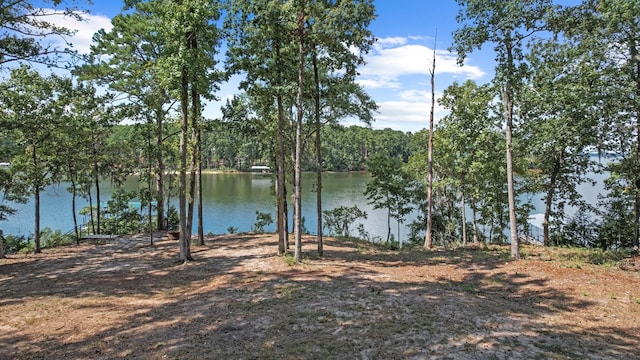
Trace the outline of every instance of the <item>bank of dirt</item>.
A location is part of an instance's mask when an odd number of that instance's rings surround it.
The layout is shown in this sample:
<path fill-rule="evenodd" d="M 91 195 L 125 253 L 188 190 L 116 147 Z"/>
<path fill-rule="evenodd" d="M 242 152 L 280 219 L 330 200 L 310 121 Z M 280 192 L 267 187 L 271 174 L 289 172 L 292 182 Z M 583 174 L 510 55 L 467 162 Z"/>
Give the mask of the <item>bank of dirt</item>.
<path fill-rule="evenodd" d="M 315 257 L 313 237 L 305 238 L 304 249 L 306 256 L 302 265 L 291 266 L 277 254 L 277 237 L 273 235 L 228 235 L 209 238 L 205 245 L 191 248 L 197 261 L 185 264 L 177 262 L 177 245 L 158 234 L 155 246 L 148 246 L 148 236 L 122 237 L 97 243 L 47 250 L 39 255 L 12 255 L 0 261 L 0 358 L 5 359 L 324 359 L 507 359 L 516 358 L 561 359 L 640 359 L 640 258 L 631 258 L 608 266 L 594 265 L 559 249 L 524 248 L 525 260 L 508 261 L 508 247 L 475 247 L 455 250 L 392 252 L 354 241 L 326 239 L 324 258 Z"/>

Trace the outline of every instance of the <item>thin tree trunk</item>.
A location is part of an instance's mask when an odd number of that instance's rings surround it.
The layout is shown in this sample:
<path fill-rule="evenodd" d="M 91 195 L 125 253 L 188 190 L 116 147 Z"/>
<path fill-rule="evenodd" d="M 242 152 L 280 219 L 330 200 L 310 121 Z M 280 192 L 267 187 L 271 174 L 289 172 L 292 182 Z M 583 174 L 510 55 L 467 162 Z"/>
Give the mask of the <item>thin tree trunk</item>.
<path fill-rule="evenodd" d="M 157 230 L 166 230 L 165 224 L 164 199 L 164 187 L 165 171 L 164 158 L 162 149 L 163 145 L 163 133 L 164 111 L 161 107 L 156 110 L 157 123 L 156 126 L 156 161 L 157 165 L 156 186 L 156 198 L 157 204 L 156 208 L 157 214 Z"/>
<path fill-rule="evenodd" d="M 635 163 L 640 165 L 640 102 L 636 101 L 639 96 L 640 98 L 640 54 L 636 45 L 636 39 L 632 38 L 629 44 L 631 60 L 635 66 L 635 95 L 636 100 L 635 105 L 635 113 L 636 121 L 635 125 L 636 129 L 636 156 Z M 636 189 L 635 188 L 634 211 L 634 238 L 631 240 L 633 245 L 640 249 L 640 174 L 636 174 L 637 177 L 635 181 Z"/>
<path fill-rule="evenodd" d="M 4 238 L 2 230 L 0 230 L 0 259 L 3 259 L 5 256 L 3 244 L 4 240 Z"/>
<path fill-rule="evenodd" d="M 557 176 L 560 170 L 560 162 L 562 158 L 561 154 L 560 159 L 556 159 L 553 170 L 550 177 L 549 184 L 547 191 L 545 202 L 545 208 L 543 222 L 543 244 L 546 246 L 551 246 L 549 231 L 550 216 L 551 212 L 552 202 L 554 195 Z"/>
<path fill-rule="evenodd" d="M 148 227 L 150 239 L 150 245 L 152 246 L 154 245 L 153 238 L 152 210 L 152 198 L 153 200 L 152 193 L 152 166 L 151 155 L 148 161 L 148 178 L 147 182 L 148 192 L 148 201 L 149 199 L 148 208 L 148 220 L 149 222 Z M 148 141 L 149 155 L 152 151 L 151 140 L 151 133 L 148 137 Z"/>
<path fill-rule="evenodd" d="M 317 53 L 314 48 L 313 59 L 315 90 L 314 98 L 315 106 L 315 114 L 316 136 L 315 138 L 317 183 L 316 192 L 317 218 L 317 241 L 318 255 L 323 257 L 323 234 L 322 211 L 322 173 L 323 169 L 322 160 L 321 133 L 320 104 L 320 92 L 319 73 L 317 59 Z"/>
<path fill-rule="evenodd" d="M 101 203 L 100 205 L 101 200 L 99 182 L 99 178 L 98 167 L 97 163 L 94 163 L 94 178 L 96 190 L 96 200 L 97 204 L 96 211 L 96 222 L 97 228 L 95 234 L 100 234 L 102 233 L 101 224 Z"/>
<path fill-rule="evenodd" d="M 71 183 L 72 191 L 72 214 L 74 226 L 74 233 L 77 246 L 78 244 L 79 246 L 79 240 L 80 238 L 78 228 L 76 210 L 76 203 L 77 191 L 75 179 L 72 179 Z"/>
<path fill-rule="evenodd" d="M 197 184 L 197 171 L 199 160 L 197 138 L 198 140 L 197 134 L 199 126 L 198 121 L 199 112 L 198 105 L 199 107 L 198 95 L 193 85 L 191 89 L 192 107 L 191 138 L 191 157 L 189 175 L 188 202 L 188 216 L 187 225 L 189 233 L 189 238 L 191 238 L 193 226 L 195 196 L 195 192 Z"/>
<path fill-rule="evenodd" d="M 463 246 L 467 246 L 467 233 L 466 222 L 465 201 L 465 196 L 463 191 L 461 198 L 461 210 L 462 230 L 462 240 Z"/>
<path fill-rule="evenodd" d="M 511 255 L 512 259 L 519 259 L 519 241 L 517 231 L 517 224 L 515 200 L 515 193 L 513 167 L 513 150 L 512 137 L 513 121 L 512 117 L 513 113 L 513 103 L 510 85 L 507 82 L 503 87 L 503 91 L 502 92 L 505 111 L 506 127 L 506 144 L 507 178 L 508 193 L 509 213 L 509 218 L 511 242 Z"/>
<path fill-rule="evenodd" d="M 198 133 L 198 151 L 199 155 L 198 170 L 198 242 L 201 247 L 205 245 L 204 239 L 203 218 L 203 196 L 202 173 L 202 169 L 201 146 L 201 131 L 199 128 Z"/>
<path fill-rule="evenodd" d="M 431 76 L 430 82 L 431 86 L 431 105 L 429 123 L 428 155 L 427 195 L 427 224 L 425 234 L 425 240 L 424 247 L 427 249 L 433 249 L 432 229 L 433 193 L 433 142 L 434 120 L 435 98 L 435 68 L 436 64 L 435 37 L 434 39 L 434 46 L 432 67 L 429 72 Z"/>
<path fill-rule="evenodd" d="M 474 197 L 472 196 L 470 200 L 471 200 L 471 204 L 470 204 L 472 212 L 472 216 L 473 236 L 473 243 L 476 244 L 479 242 L 478 229 L 477 225 L 477 221 L 476 206 Z"/>
<path fill-rule="evenodd" d="M 295 243 L 294 258 L 296 262 L 300 262 L 301 256 L 301 237 L 302 233 L 301 228 L 301 188 L 302 184 L 301 177 L 302 138 L 302 130 L 303 110 L 302 105 L 303 101 L 304 71 L 304 12 L 301 11 L 298 15 L 297 23 L 298 27 L 299 44 L 298 75 L 298 89 L 296 105 L 297 113 L 295 150 L 294 181 L 294 235 Z"/>
<path fill-rule="evenodd" d="M 34 229 L 34 238 L 35 248 L 34 253 L 41 253 L 40 230 L 40 192 L 41 188 L 39 179 L 37 180 L 34 189 L 34 210 L 35 214 Z M 32 147 L 32 164 L 34 167 L 38 167 L 37 156 L 37 149 L 34 144 Z"/>
<path fill-rule="evenodd" d="M 278 239 L 278 255 L 284 254 L 288 245 L 287 220 L 286 216 L 285 193 L 285 157 L 284 134 L 284 114 L 283 101 L 281 91 L 283 90 L 279 89 L 276 97 L 277 107 L 277 140 L 278 152 L 276 160 L 277 169 L 276 182 L 276 196 Z M 281 69 L 280 49 L 279 40 L 275 42 L 276 53 L 276 66 L 278 70 L 278 85 L 282 86 L 280 67 Z"/>
<path fill-rule="evenodd" d="M 40 225 L 40 187 L 35 185 L 34 194 L 34 201 L 35 199 L 34 206 L 35 217 L 34 226 L 34 238 L 35 248 L 34 253 L 41 253 Z"/>
<path fill-rule="evenodd" d="M 89 186 L 88 196 L 89 200 L 90 216 L 90 220 L 93 234 L 96 234 L 96 228 L 94 218 L 94 213 L 93 208 L 94 210 L 93 203 L 93 197 L 92 197 L 90 188 Z"/>
<path fill-rule="evenodd" d="M 180 249 L 179 260 L 186 262 L 187 261 L 193 260 L 190 253 L 190 232 L 187 228 L 187 165 L 188 139 L 188 82 L 186 65 L 183 65 L 181 72 L 181 126 L 180 149 L 180 162 L 179 185 L 179 207 L 180 229 L 180 240 L 179 238 Z"/>

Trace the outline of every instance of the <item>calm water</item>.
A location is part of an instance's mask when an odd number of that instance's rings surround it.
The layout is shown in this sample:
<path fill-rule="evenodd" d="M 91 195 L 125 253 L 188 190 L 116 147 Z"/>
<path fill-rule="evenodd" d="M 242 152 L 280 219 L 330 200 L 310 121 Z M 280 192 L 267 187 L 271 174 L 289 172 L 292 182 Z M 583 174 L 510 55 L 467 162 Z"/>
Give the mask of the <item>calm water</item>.
<path fill-rule="evenodd" d="M 274 196 L 271 189 L 271 177 L 262 175 L 233 173 L 235 174 L 203 174 L 203 199 L 204 233 L 225 234 L 229 227 L 236 227 L 239 232 L 250 231 L 256 218 L 256 211 L 270 213 L 275 221 Z M 323 176 L 323 206 L 325 210 L 343 206 L 357 206 L 368 213 L 368 219 L 357 221 L 364 224 L 371 236 L 377 236 L 384 239 L 387 233 L 387 213 L 383 210 L 373 210 L 363 194 L 371 175 L 360 173 L 330 173 Z M 41 228 L 48 227 L 66 232 L 73 228 L 71 204 L 72 195 L 66 191 L 67 184 L 49 186 L 41 196 Z M 0 223 L 0 228 L 7 234 L 32 234 L 34 218 L 33 202 L 25 204 L 16 204 L 19 213 Z M 312 189 L 316 174 L 303 174 L 303 195 L 302 204 L 306 227 L 311 233 L 315 233 L 317 228 L 316 213 L 316 197 Z M 590 178 L 596 181 L 596 185 L 580 184 L 579 190 L 587 202 L 595 205 L 603 187 L 603 181 L 607 174 L 590 174 Z M 520 202 L 530 202 L 534 207 L 532 213 L 543 213 L 544 207 L 541 194 L 523 194 L 520 198 Z M 102 201 L 106 201 L 111 197 L 112 185 L 106 182 L 101 184 Z M 131 177 L 124 186 L 128 190 L 136 190 L 147 185 L 137 183 L 137 178 Z M 77 198 L 77 210 L 89 204 L 85 199 Z M 400 237 L 404 242 L 408 231 L 405 226 L 400 227 Z M 391 232 L 397 237 L 397 224 L 391 219 Z M 169 202 L 177 207 L 179 199 L 172 197 Z M 270 232 L 275 232 L 275 224 L 265 228 Z M 567 212 L 571 214 L 576 210 L 568 207 Z M 352 235 L 358 235 L 354 225 L 352 231 Z M 410 223 L 413 217 L 406 220 L 404 224 Z M 79 222 L 83 222 L 83 217 L 78 215 Z M 471 219 L 471 215 L 468 211 L 467 220 Z"/>
<path fill-rule="evenodd" d="M 256 211 L 270 213 L 275 221 L 275 208 L 271 185 L 271 177 L 262 175 L 250 174 L 203 174 L 203 207 L 204 233 L 227 234 L 227 229 L 232 226 L 241 232 L 250 230 L 256 218 Z M 369 214 L 368 219 L 361 221 L 372 236 L 386 237 L 386 211 L 375 210 L 369 205 L 363 193 L 370 176 L 362 173 L 330 173 L 323 176 L 323 206 L 325 210 L 343 206 L 357 206 Z M 66 191 L 67 184 L 49 186 L 41 196 L 41 228 L 48 227 L 66 232 L 73 228 L 72 210 L 71 206 L 72 196 Z M 0 223 L 0 228 L 7 234 L 32 234 L 34 218 L 33 202 L 17 205 L 19 213 Z M 316 212 L 316 193 L 311 191 L 315 178 L 315 174 L 304 174 L 302 207 L 306 226 L 312 234 L 317 230 Z M 106 201 L 111 197 L 112 185 L 106 182 L 101 185 L 101 200 Z M 135 190 L 146 185 L 138 183 L 136 178 L 130 178 L 125 185 L 126 190 Z M 77 202 L 77 210 L 88 205 L 88 201 L 78 197 Z M 176 208 L 179 200 L 174 196 L 170 201 Z M 392 234 L 398 230 L 392 219 Z M 270 232 L 275 231 L 275 224 L 265 229 Z M 406 237 L 406 230 L 401 229 L 401 237 Z M 78 215 L 79 223 L 84 219 Z M 352 234 L 357 234 L 354 227 Z"/>

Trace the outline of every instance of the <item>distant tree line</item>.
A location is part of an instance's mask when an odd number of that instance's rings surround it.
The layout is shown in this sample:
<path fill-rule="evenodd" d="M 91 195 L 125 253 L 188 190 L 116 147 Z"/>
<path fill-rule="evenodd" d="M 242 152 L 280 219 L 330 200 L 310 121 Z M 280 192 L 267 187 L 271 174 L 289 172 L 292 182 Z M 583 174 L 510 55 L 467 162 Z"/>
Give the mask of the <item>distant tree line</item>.
<path fill-rule="evenodd" d="M 198 242 L 203 243 L 202 218 L 193 219 L 201 203 L 200 175 L 205 168 L 249 169 L 253 165 L 267 165 L 273 168 L 278 252 L 283 255 L 289 248 L 288 207 L 293 207 L 294 258 L 301 260 L 301 171 L 316 171 L 318 253 L 322 255 L 322 172 L 370 170 L 374 178 L 365 196 L 402 224 L 410 210 L 419 211 L 418 220 L 411 225 L 414 240 L 424 235 L 429 213 L 436 244 L 490 241 L 511 242 L 512 258 L 519 258 L 519 241 L 525 239 L 531 207 L 518 195 L 541 193 L 544 201 L 543 241 L 545 245 L 576 245 L 612 249 L 640 247 L 640 31 L 640 2 L 619 0 L 586 0 L 575 6 L 560 6 L 550 0 L 514 1 L 457 0 L 461 8 L 451 49 L 462 64 L 469 53 L 491 44 L 497 61 L 493 80 L 485 85 L 469 81 L 449 85 L 438 102 L 450 111 L 434 128 L 413 134 L 369 128 L 377 106 L 356 80 L 358 69 L 376 39 L 368 28 L 376 13 L 372 0 L 300 1 L 127 0 L 124 10 L 112 19 L 113 29 L 96 32 L 89 56 L 64 63 L 72 52 L 43 45 L 43 34 L 71 35 L 71 30 L 32 20 L 37 8 L 29 0 L 0 5 L 0 43 L 5 44 L 0 63 L 3 70 L 14 63 L 0 85 L 0 161 L 12 163 L 9 169 L 0 168 L 0 190 L 5 201 L 35 200 L 34 251 L 40 251 L 39 195 L 49 183 L 66 182 L 74 199 L 84 196 L 90 202 L 93 232 L 105 232 L 98 182 L 106 177 L 118 184 L 135 171 L 145 187 L 137 196 L 147 205 L 156 203 L 156 220 L 148 224 L 166 231 L 170 197 L 177 197 L 181 261 L 189 261 L 192 224 L 198 224 Z M 233 74 L 244 75 L 237 95 L 224 105 L 221 119 L 207 120 L 202 115 L 202 102 L 215 98 L 220 84 Z M 605 191 L 597 205 L 587 203 L 578 189 L 593 172 L 606 172 Z M 69 68 L 70 76 L 48 75 L 32 67 L 36 63 Z M 432 166 L 433 212 L 425 211 L 427 169 Z M 616 155 L 608 164 L 596 161 L 591 152 Z M 12 216 L 13 208 L 1 202 L 0 221 Z M 342 231 L 347 228 L 336 212 L 329 217 Z M 346 118 L 362 122 L 363 127 L 338 125 Z M 427 152 L 429 138 L 433 138 L 433 161 Z M 575 217 L 568 217 L 567 207 L 580 209 Z M 76 7 L 61 9 L 82 18 Z M 51 0 L 46 4 L 59 9 L 61 1 Z M 220 54 L 222 41 L 226 44 L 226 54 Z"/>

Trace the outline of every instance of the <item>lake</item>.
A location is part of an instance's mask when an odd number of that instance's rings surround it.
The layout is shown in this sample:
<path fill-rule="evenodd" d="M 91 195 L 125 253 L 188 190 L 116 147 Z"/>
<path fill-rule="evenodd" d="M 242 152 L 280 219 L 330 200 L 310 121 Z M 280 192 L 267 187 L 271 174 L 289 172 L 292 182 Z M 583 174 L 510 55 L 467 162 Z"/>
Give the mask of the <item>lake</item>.
<path fill-rule="evenodd" d="M 271 177 L 259 174 L 243 173 L 205 173 L 203 177 L 203 220 L 205 233 L 224 234 L 229 227 L 235 227 L 239 232 L 250 231 L 256 219 L 256 211 L 270 213 L 275 221 L 275 202 L 271 184 Z M 329 173 L 323 175 L 323 209 L 327 210 L 342 206 L 357 206 L 368 213 L 368 219 L 360 221 L 371 235 L 386 238 L 386 211 L 373 209 L 363 194 L 371 175 L 363 173 Z M 41 195 L 41 229 L 48 227 L 66 232 L 73 229 L 72 210 L 71 206 L 72 196 L 66 189 L 68 184 L 56 184 L 48 187 Z M 16 204 L 19 213 L 0 223 L 0 228 L 7 234 L 32 234 L 34 217 L 33 202 L 25 204 Z M 306 228 L 313 234 L 317 228 L 316 213 L 316 194 L 312 190 L 316 174 L 306 172 L 303 176 L 303 192 L 302 205 Z M 101 197 L 103 202 L 110 198 L 113 188 L 109 182 L 102 182 L 101 187 Z M 127 191 L 135 190 L 146 185 L 138 183 L 137 177 L 130 177 L 124 185 Z M 78 197 L 77 202 L 78 211 L 89 204 L 87 200 Z M 172 197 L 169 202 L 177 207 L 179 203 L 177 197 Z M 392 220 L 392 233 L 397 232 L 397 224 Z M 265 228 L 270 232 L 275 232 L 275 224 Z M 406 230 L 401 229 L 401 237 L 406 237 Z M 79 214 L 78 221 L 82 221 L 83 217 Z M 352 234 L 357 235 L 354 225 Z M 196 229 L 194 218 L 194 234 Z"/>
<path fill-rule="evenodd" d="M 243 173 L 205 173 L 203 177 L 203 197 L 204 233 L 225 234 L 230 226 L 241 232 L 250 231 L 256 219 L 256 211 L 270 213 L 275 221 L 275 213 L 274 196 L 271 190 L 271 177 L 259 174 Z M 323 209 L 328 210 L 342 206 L 357 206 L 368 213 L 368 218 L 357 222 L 363 224 L 372 237 L 386 238 L 387 211 L 383 210 L 374 210 L 363 194 L 371 175 L 364 173 L 328 173 L 323 175 Z M 66 191 L 67 184 L 50 185 L 41 196 L 41 229 L 48 227 L 66 232 L 74 229 L 71 210 L 71 194 Z M 34 217 L 33 210 L 33 202 L 15 205 L 19 212 L 8 220 L 0 223 L 0 228 L 7 234 L 32 234 Z M 316 196 L 312 190 L 315 179 L 315 173 L 304 173 L 303 178 L 303 194 L 302 205 L 306 228 L 313 234 L 317 228 L 316 213 Z M 604 173 L 592 174 L 588 177 L 596 181 L 596 186 L 589 183 L 580 184 L 578 188 L 587 202 L 596 205 L 599 194 L 603 191 L 603 180 L 609 175 Z M 520 202 L 530 202 L 534 208 L 531 213 L 541 213 L 545 210 L 541 194 L 521 194 Z M 109 182 L 102 182 L 101 187 L 102 201 L 107 201 L 110 197 L 113 188 Z M 126 190 L 135 190 L 146 185 L 138 183 L 137 177 L 130 177 L 125 184 Z M 400 238 L 405 241 L 409 232 L 403 224 L 400 231 Z M 78 210 L 89 204 L 86 200 L 78 197 Z M 397 223 L 391 219 L 391 232 L 396 237 Z M 172 197 L 170 203 L 177 207 L 179 199 Z M 405 221 L 405 225 L 409 223 L 416 217 L 414 213 Z M 275 232 L 275 224 L 264 229 L 269 232 Z M 576 210 L 568 206 L 567 211 L 571 215 Z M 471 213 L 467 210 L 467 221 L 471 221 Z M 352 235 L 358 235 L 354 225 L 352 231 Z M 196 223 L 194 219 L 194 235 L 196 232 Z M 79 222 L 83 220 L 82 216 L 78 216 Z M 606 164 L 609 160 L 601 161 Z"/>

